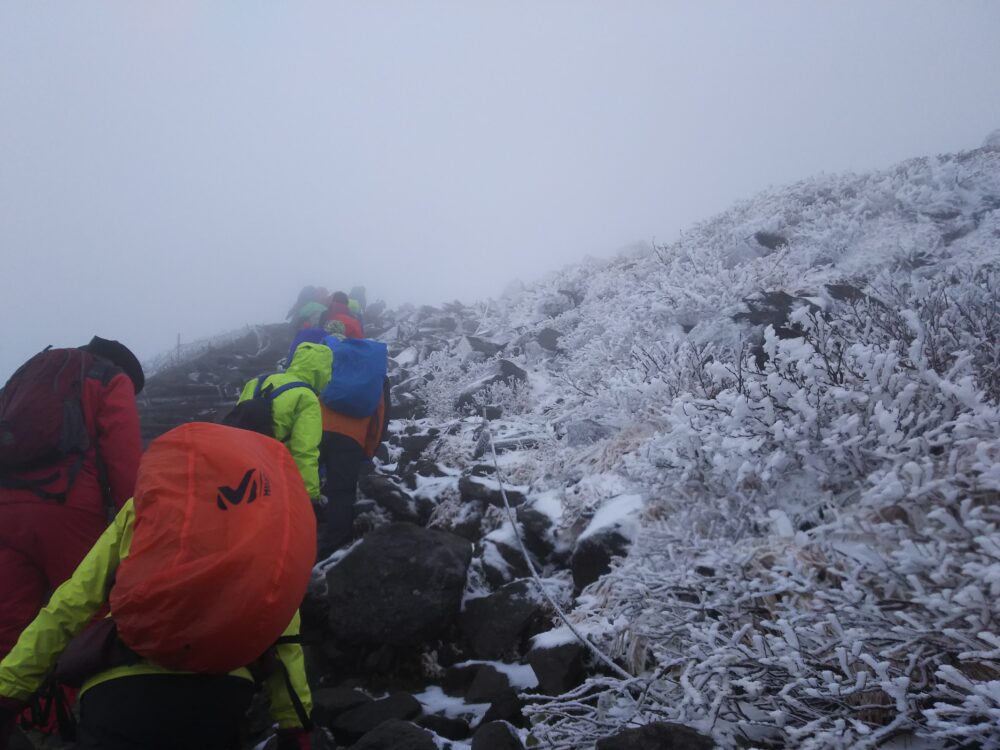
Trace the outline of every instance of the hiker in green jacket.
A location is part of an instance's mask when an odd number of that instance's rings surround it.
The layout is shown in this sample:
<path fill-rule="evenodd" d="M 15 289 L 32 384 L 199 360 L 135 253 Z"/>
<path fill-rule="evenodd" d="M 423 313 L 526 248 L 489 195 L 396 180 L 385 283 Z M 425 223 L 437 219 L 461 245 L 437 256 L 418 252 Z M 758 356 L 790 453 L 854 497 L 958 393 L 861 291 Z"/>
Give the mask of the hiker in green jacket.
<path fill-rule="evenodd" d="M 299 634 L 298 606 L 307 587 L 315 552 L 315 525 L 308 498 L 289 453 L 271 439 L 214 423 L 187 423 L 152 441 L 140 464 L 135 492 L 66 582 L 61 585 L 0 664 L 0 750 L 6 750 L 15 718 L 41 689 L 53 666 L 58 681 L 80 687 L 80 750 L 227 750 L 238 746 L 240 726 L 259 683 L 267 684 L 272 719 L 278 726 L 278 750 L 309 750 L 311 698 Z"/>
<path fill-rule="evenodd" d="M 276 389 L 298 381 L 309 387 L 293 387 L 277 395 L 273 400 L 273 436 L 287 446 L 298 467 L 310 497 L 316 502 L 320 497 L 319 448 L 322 437 L 322 415 L 317 394 L 330 380 L 332 369 L 332 350 L 323 344 L 303 343 L 297 347 L 286 371 L 251 380 L 244 386 L 239 402 L 253 398 L 259 383 L 264 390 L 270 386 Z"/>

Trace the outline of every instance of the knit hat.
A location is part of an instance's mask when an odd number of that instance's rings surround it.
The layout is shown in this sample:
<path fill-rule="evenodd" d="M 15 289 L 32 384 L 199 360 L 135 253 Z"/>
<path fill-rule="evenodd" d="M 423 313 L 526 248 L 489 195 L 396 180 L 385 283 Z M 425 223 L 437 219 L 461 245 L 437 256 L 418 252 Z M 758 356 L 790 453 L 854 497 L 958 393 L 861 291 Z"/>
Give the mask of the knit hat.
<path fill-rule="evenodd" d="M 95 335 L 89 343 L 79 348 L 106 359 L 122 369 L 132 382 L 135 394 L 140 393 L 144 387 L 145 377 L 141 364 L 132 352 L 125 346 L 118 341 L 105 339 Z"/>
<path fill-rule="evenodd" d="M 339 320 L 328 320 L 323 327 L 327 334 L 334 336 L 342 340 L 346 338 L 346 329 L 344 323 Z"/>

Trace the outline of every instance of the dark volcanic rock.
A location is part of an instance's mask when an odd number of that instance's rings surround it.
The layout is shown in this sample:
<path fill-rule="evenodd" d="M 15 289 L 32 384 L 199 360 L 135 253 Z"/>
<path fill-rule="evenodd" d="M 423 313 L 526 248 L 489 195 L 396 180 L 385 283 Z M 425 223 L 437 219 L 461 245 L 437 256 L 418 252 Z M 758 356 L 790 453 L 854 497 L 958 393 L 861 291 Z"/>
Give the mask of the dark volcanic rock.
<path fill-rule="evenodd" d="M 554 329 L 546 327 L 539 331 L 535 337 L 536 342 L 544 349 L 551 351 L 559 351 L 559 347 L 558 342 L 562 334 Z"/>
<path fill-rule="evenodd" d="M 684 725 L 667 722 L 655 722 L 638 728 L 625 730 L 611 737 L 598 740 L 595 750 L 712 750 L 715 746 L 714 742 L 709 738 Z"/>
<path fill-rule="evenodd" d="M 517 655 L 530 624 L 541 616 L 541 606 L 533 594 L 532 583 L 528 581 L 517 581 L 503 587 L 495 593 L 485 597 L 468 600 L 460 619 L 460 626 L 470 643 L 475 656 L 482 659 L 497 659 Z"/>
<path fill-rule="evenodd" d="M 602 529 L 578 542 L 572 556 L 571 566 L 575 588 L 581 590 L 598 579 L 609 571 L 612 557 L 625 555 L 631 543 L 616 527 Z"/>
<path fill-rule="evenodd" d="M 461 719 L 431 714 L 420 717 L 417 721 L 418 725 L 425 728 L 446 739 L 458 741 L 466 739 L 471 735 L 470 723 Z"/>
<path fill-rule="evenodd" d="M 508 678 L 491 665 L 480 665 L 473 680 L 466 691 L 465 698 L 468 703 L 491 703 L 511 687 Z"/>
<path fill-rule="evenodd" d="M 538 680 L 540 691 L 548 695 L 561 695 L 581 683 L 583 679 L 583 659 L 584 647 L 575 641 L 550 648 L 533 648 L 526 657 Z"/>
<path fill-rule="evenodd" d="M 418 523 L 422 521 L 419 505 L 410 495 L 388 476 L 376 473 L 362 474 L 359 478 L 359 490 L 366 496 L 372 499 L 390 514 L 394 520 Z"/>
<path fill-rule="evenodd" d="M 502 721 L 494 721 L 481 725 L 475 732 L 471 745 L 471 750 L 524 750 L 524 746 L 521 742 L 514 728 Z"/>
<path fill-rule="evenodd" d="M 514 580 L 529 577 L 531 573 L 520 549 L 513 540 L 510 544 L 501 539 L 488 537 L 484 540 L 482 548 L 482 568 L 492 589 L 498 589 Z"/>
<path fill-rule="evenodd" d="M 482 720 L 483 724 L 493 721 L 505 721 L 519 727 L 525 727 L 529 725 L 522 711 L 523 705 L 517 689 L 509 688 L 495 698 Z"/>
<path fill-rule="evenodd" d="M 516 516 L 521 526 L 522 532 L 522 538 L 526 547 L 536 558 L 543 561 L 549 559 L 555 552 L 554 540 L 552 532 L 553 522 L 550 516 L 529 506 L 519 506 L 516 511 Z"/>
<path fill-rule="evenodd" d="M 482 522 L 487 504 L 481 501 L 469 501 L 461 504 L 455 514 L 444 514 L 435 519 L 433 527 L 442 529 L 455 534 L 473 543 L 479 541 L 483 535 L 482 528 Z"/>
<path fill-rule="evenodd" d="M 498 507 L 504 507 L 503 496 L 498 482 L 493 479 L 466 475 L 459 479 L 458 488 L 463 500 L 481 500 Z M 503 489 L 506 494 L 508 503 L 513 507 L 524 504 L 526 497 L 523 492 L 505 484 Z"/>
<path fill-rule="evenodd" d="M 759 231 L 754 234 L 754 238 L 760 245 L 773 251 L 779 249 L 788 245 L 788 240 L 783 236 L 776 233 L 763 231 Z"/>
<path fill-rule="evenodd" d="M 825 288 L 830 296 L 835 300 L 846 301 L 859 301 L 865 299 L 867 295 L 862 290 L 855 286 L 850 284 L 825 284 Z"/>
<path fill-rule="evenodd" d="M 426 448 L 434 441 L 437 436 L 437 429 L 432 429 L 426 433 L 410 435 L 404 435 L 400 437 L 399 444 L 404 449 L 400 461 L 410 462 L 415 461 Z"/>
<path fill-rule="evenodd" d="M 367 734 L 358 742 L 351 746 L 351 750 L 438 750 L 438 746 L 429 732 L 407 721 L 393 720 L 386 722 Z"/>
<path fill-rule="evenodd" d="M 355 741 L 386 722 L 393 720 L 406 720 L 414 718 L 420 714 L 422 709 L 418 701 L 411 694 L 399 692 L 382 699 L 369 702 L 345 712 L 334 719 L 331 728 L 339 739 L 343 738 L 350 742 Z"/>
<path fill-rule="evenodd" d="M 334 637 L 348 643 L 403 646 L 415 645 L 440 636 L 458 615 L 472 553 L 469 542 L 453 534 L 404 523 L 394 523 L 379 528 L 370 533 L 341 561 L 328 571 L 327 580 L 331 630 Z"/>
<path fill-rule="evenodd" d="M 475 336 L 465 336 L 458 348 L 458 353 L 469 352 L 480 354 L 486 358 L 493 357 L 501 351 L 503 346 L 483 338 Z"/>
<path fill-rule="evenodd" d="M 391 396 L 392 402 L 391 415 L 392 419 L 421 419 L 427 416 L 427 409 L 426 402 L 411 391 L 402 387 L 396 388 L 391 388 Z"/>
<path fill-rule="evenodd" d="M 450 695 L 458 696 L 464 694 L 475 677 L 478 672 L 480 665 L 475 663 L 470 664 L 454 665 L 447 668 L 441 682 L 441 686 L 444 691 Z"/>
<path fill-rule="evenodd" d="M 325 726 L 330 726 L 335 718 L 342 714 L 372 701 L 371 697 L 356 689 L 344 687 L 314 689 L 312 694 L 314 709 L 313 718 L 316 723 Z"/>

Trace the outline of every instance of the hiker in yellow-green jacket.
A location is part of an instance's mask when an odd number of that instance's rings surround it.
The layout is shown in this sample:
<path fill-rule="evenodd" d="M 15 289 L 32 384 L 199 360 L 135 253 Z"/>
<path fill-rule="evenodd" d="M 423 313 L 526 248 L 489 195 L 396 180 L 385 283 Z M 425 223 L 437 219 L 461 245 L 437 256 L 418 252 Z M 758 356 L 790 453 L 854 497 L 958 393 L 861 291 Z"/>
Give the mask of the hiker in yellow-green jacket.
<path fill-rule="evenodd" d="M 228 674 L 195 674 L 174 672 L 147 661 L 109 637 L 104 649 L 89 648 L 90 653 L 100 655 L 98 671 L 83 679 L 81 694 L 81 748 L 112 750 L 225 749 L 233 746 L 233 730 L 239 726 L 256 686 L 249 668 L 242 668 Z M 47 605 L 21 635 L 15 647 L 0 664 L 0 750 L 6 747 L 5 729 L 36 692 L 75 636 L 85 629 L 106 606 L 118 566 L 129 554 L 135 523 L 133 500 L 129 500 L 68 581 L 58 588 Z M 279 726 L 280 748 L 307 750 L 311 745 L 289 689 L 290 684 L 306 717 L 312 708 L 311 695 L 306 678 L 302 648 L 295 642 L 276 646 L 277 658 L 285 665 L 289 680 L 280 668 L 266 677 L 273 719 Z M 57 676 L 84 677 L 91 665 L 61 661 Z M 285 631 L 285 636 L 298 635 L 300 618 L 297 612 Z M 164 720 L 150 724 L 150 712 Z"/>
<path fill-rule="evenodd" d="M 253 399 L 256 393 L 272 389 L 272 435 L 286 445 L 299 469 L 310 497 L 315 503 L 320 498 L 319 449 L 323 431 L 320 403 L 316 394 L 330 381 L 333 355 L 329 347 L 321 344 L 303 343 L 297 347 L 286 371 L 253 379 L 245 385 L 239 399 L 240 403 Z"/>

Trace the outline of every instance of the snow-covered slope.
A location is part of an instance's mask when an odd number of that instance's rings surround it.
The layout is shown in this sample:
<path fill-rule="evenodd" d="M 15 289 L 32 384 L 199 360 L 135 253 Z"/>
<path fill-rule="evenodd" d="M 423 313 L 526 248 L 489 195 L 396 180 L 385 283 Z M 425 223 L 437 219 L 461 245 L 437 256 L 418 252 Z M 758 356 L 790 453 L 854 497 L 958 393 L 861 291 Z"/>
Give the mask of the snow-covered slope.
<path fill-rule="evenodd" d="M 433 448 L 439 461 L 462 469 L 484 459 L 469 446 L 484 439 L 480 417 L 456 415 L 457 402 L 499 413 L 486 434 L 517 448 L 499 457 L 505 481 L 528 488 L 529 502 L 548 508 L 567 544 L 604 523 L 634 540 L 626 557 L 578 598 L 570 618 L 637 679 L 595 678 L 571 695 L 536 704 L 534 736 L 556 747 L 584 747 L 623 724 L 673 718 L 711 733 L 722 747 L 874 748 L 897 736 L 917 735 L 934 747 L 1000 747 L 1000 264 L 1000 145 L 989 140 L 983 149 L 912 161 L 873 174 L 818 177 L 764 193 L 687 232 L 676 243 L 574 268 L 483 307 L 476 334 L 501 347 L 494 355 L 457 333 L 437 351 L 408 349 L 397 353 L 429 406 L 426 422 L 444 428 Z M 502 357 L 525 371 L 527 380 L 487 383 Z"/>

